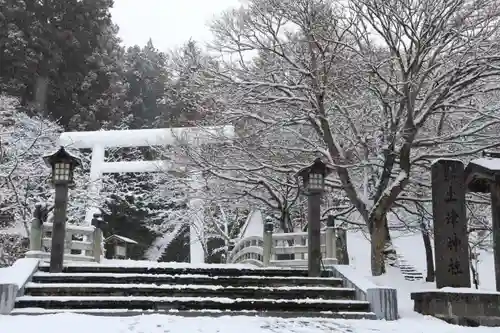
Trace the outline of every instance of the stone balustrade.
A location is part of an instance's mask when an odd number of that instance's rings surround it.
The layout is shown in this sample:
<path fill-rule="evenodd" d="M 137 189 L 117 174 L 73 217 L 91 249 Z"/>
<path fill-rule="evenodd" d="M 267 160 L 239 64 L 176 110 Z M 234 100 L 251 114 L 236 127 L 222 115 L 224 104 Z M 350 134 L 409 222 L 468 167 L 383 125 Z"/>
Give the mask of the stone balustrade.
<path fill-rule="evenodd" d="M 228 257 L 228 263 L 243 263 L 252 264 L 260 267 L 273 266 L 301 268 L 307 267 L 308 237 L 307 232 L 282 233 L 273 233 L 271 226 L 265 225 L 263 236 L 252 236 L 241 239 L 235 244 Z M 337 251 L 336 246 L 336 237 L 335 228 L 329 226 L 321 230 L 321 249 L 323 265 L 327 266 L 332 265 L 337 263 L 336 255 Z"/>
<path fill-rule="evenodd" d="M 102 230 L 93 226 L 79 226 L 67 224 L 66 230 L 64 261 L 91 261 L 100 262 L 103 254 L 102 237 Z M 38 219 L 34 219 L 31 226 L 30 245 L 30 249 L 26 254 L 26 258 L 50 259 L 50 253 L 52 238 L 52 223 L 40 223 Z M 102 241 L 94 242 L 95 239 Z"/>

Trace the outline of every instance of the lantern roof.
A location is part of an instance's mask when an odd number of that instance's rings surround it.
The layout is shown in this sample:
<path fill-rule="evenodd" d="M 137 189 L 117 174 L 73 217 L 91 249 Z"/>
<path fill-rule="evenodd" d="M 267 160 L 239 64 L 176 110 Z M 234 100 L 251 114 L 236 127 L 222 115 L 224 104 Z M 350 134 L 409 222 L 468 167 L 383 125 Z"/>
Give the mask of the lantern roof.
<path fill-rule="evenodd" d="M 57 151 L 43 156 L 43 159 L 45 163 L 48 167 L 53 167 L 51 166 L 59 161 L 68 161 L 73 164 L 74 167 L 81 166 L 82 164 L 80 159 L 66 151 L 66 150 L 62 145 Z"/>
<path fill-rule="evenodd" d="M 306 174 L 314 173 L 318 173 L 322 174 L 326 176 L 331 173 L 334 169 L 330 164 L 323 162 L 318 156 L 311 165 L 305 167 L 296 172 L 296 176 L 302 176 Z"/>
<path fill-rule="evenodd" d="M 468 164 L 465 169 L 465 181 L 466 187 L 469 192 L 488 193 L 490 192 L 490 184 L 493 182 L 500 182 L 500 153 L 484 153 L 484 157 L 472 160 Z"/>
<path fill-rule="evenodd" d="M 117 241 L 118 243 L 127 244 L 138 244 L 138 242 L 132 239 L 122 236 L 114 234 L 104 240 L 105 243 L 107 243 L 113 240 Z"/>

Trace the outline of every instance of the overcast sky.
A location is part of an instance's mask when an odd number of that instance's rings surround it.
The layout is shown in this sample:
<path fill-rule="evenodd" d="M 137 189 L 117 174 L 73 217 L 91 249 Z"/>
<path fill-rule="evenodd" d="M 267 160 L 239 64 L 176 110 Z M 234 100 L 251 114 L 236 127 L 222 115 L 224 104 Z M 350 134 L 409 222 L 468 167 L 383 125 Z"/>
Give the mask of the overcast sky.
<path fill-rule="evenodd" d="M 210 32 L 206 26 L 213 16 L 228 8 L 238 5 L 239 0 L 116 0 L 112 12 L 112 19 L 120 28 L 119 35 L 127 46 L 136 44 L 143 45 L 151 38 L 156 47 L 162 51 L 181 45 L 190 38 L 200 41 L 207 41 L 210 37 Z"/>

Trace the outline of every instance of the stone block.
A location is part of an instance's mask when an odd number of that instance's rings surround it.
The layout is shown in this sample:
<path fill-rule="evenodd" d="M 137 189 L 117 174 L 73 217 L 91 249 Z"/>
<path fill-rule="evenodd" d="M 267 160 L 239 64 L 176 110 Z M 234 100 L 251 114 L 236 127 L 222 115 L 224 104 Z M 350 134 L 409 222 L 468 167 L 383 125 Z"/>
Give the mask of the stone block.
<path fill-rule="evenodd" d="M 16 284 L 0 284 L 0 314 L 9 314 L 12 310 L 14 307 L 15 302 L 19 288 Z"/>

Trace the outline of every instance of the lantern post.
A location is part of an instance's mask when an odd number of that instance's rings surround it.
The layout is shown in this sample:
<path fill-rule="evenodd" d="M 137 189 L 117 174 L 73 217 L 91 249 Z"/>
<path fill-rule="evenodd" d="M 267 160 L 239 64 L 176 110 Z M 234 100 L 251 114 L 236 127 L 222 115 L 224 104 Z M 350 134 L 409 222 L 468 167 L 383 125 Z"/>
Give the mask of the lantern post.
<path fill-rule="evenodd" d="M 310 165 L 300 170 L 295 174 L 299 182 L 299 188 L 308 198 L 308 275 L 312 277 L 318 277 L 321 273 L 321 229 L 321 197 L 325 190 L 325 179 L 334 169 L 323 162 L 318 158 Z"/>
<path fill-rule="evenodd" d="M 52 183 L 55 189 L 54 219 L 53 224 L 50 263 L 50 272 L 57 273 L 62 272 L 63 268 L 65 237 L 65 231 L 68 197 L 68 189 L 74 185 L 74 168 L 81 165 L 80 160 L 70 154 L 62 146 L 58 151 L 50 155 L 44 156 L 44 160 L 47 166 L 51 167 L 52 173 Z"/>

